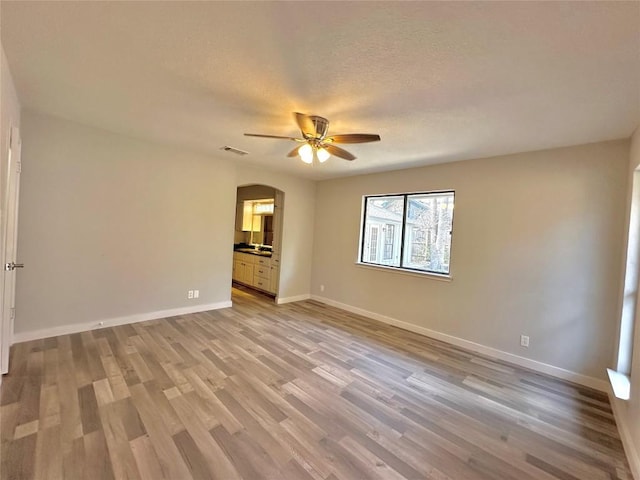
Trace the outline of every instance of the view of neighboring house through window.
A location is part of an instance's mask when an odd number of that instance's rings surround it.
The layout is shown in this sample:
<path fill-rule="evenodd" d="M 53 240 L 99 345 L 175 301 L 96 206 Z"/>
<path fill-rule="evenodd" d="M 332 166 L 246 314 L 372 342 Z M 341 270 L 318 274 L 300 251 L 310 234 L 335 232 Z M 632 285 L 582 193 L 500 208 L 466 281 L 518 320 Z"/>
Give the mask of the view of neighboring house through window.
<path fill-rule="evenodd" d="M 383 229 L 385 236 L 385 242 L 384 247 L 383 260 L 389 260 L 393 259 L 394 253 L 395 238 L 394 234 L 395 224 L 386 224 Z"/>
<path fill-rule="evenodd" d="M 368 254 L 369 261 L 375 262 L 377 258 L 378 254 L 378 239 L 379 225 L 372 225 L 370 231 L 370 237 L 371 241 L 370 244 L 371 246 L 369 250 L 369 256 Z"/>
<path fill-rule="evenodd" d="M 451 240 L 454 200 L 454 192 L 435 192 L 392 195 L 366 196 L 364 200 L 363 225 L 359 262 L 441 274 L 449 274 Z"/>

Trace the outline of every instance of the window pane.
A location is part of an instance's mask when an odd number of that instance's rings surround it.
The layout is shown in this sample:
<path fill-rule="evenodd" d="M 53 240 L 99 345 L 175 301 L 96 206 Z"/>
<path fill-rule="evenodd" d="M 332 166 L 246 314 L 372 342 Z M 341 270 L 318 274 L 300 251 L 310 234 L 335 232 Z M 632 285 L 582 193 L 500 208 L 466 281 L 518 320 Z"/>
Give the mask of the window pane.
<path fill-rule="evenodd" d="M 366 199 L 366 217 L 364 223 L 364 231 L 361 258 L 361 262 L 400 267 L 401 236 L 404 207 L 404 196 L 389 196 L 387 197 L 370 197 Z"/>
<path fill-rule="evenodd" d="M 406 216 L 405 243 L 402 267 L 416 269 L 439 273 L 449 273 L 450 248 L 454 199 L 454 193 L 443 193 L 441 194 L 423 194 L 409 195 Z"/>

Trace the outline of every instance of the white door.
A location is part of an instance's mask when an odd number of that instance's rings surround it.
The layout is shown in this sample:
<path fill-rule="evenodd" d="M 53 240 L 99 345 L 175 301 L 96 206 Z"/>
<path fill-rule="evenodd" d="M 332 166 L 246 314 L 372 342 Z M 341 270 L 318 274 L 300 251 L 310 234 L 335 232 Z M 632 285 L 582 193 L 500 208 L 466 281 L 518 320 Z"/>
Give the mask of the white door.
<path fill-rule="evenodd" d="M 5 235 L 4 244 L 4 253 L 1 265 L 2 269 L 1 273 L 4 277 L 2 296 L 2 315 L 0 329 L 0 373 L 4 374 L 8 372 L 9 364 L 9 349 L 13 338 L 15 311 L 15 294 L 16 268 L 23 266 L 16 263 L 17 245 L 18 210 L 21 164 L 20 158 L 21 142 L 18 128 L 12 128 L 9 145 L 7 182 L 5 192 L 4 204 L 6 208 L 2 228 Z"/>

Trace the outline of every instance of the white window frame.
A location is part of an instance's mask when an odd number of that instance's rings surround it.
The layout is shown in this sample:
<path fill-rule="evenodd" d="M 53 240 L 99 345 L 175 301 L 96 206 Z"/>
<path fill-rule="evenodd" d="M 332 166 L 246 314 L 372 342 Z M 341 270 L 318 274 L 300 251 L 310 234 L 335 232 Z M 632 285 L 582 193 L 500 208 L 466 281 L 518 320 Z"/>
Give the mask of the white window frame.
<path fill-rule="evenodd" d="M 614 395 L 618 398 L 624 400 L 629 400 L 631 387 L 630 383 L 634 352 L 634 332 L 638 325 L 638 319 L 640 311 L 640 297 L 639 293 L 640 287 L 640 168 L 633 171 L 631 182 L 631 200 L 628 221 L 627 249 L 626 253 L 620 321 L 618 327 L 618 344 L 615 370 L 607 369 L 608 374 Z"/>
<path fill-rule="evenodd" d="M 411 196 L 423 195 L 422 196 L 450 194 L 453 196 L 454 210 L 455 208 L 455 190 L 441 190 L 437 191 L 417 192 L 411 192 L 365 195 L 362 197 L 361 220 L 360 235 L 358 253 L 356 264 L 360 266 L 422 276 L 433 277 L 445 280 L 451 280 L 452 274 L 453 230 L 454 219 L 452 213 L 452 224 L 450 234 L 448 272 L 445 273 L 403 266 L 404 249 L 411 247 L 405 244 L 405 230 L 407 226 L 406 220 L 408 200 Z M 399 258 L 400 256 L 400 266 L 394 266 L 371 261 L 364 258 L 365 256 L 370 259 L 370 247 L 365 244 L 365 228 L 367 228 L 367 200 L 373 198 L 383 198 L 385 197 L 404 197 L 404 209 L 402 217 L 402 223 L 395 229 L 400 241 Z M 379 242 L 383 232 L 379 230 L 378 235 Z M 383 244 L 378 246 L 384 248 Z"/>

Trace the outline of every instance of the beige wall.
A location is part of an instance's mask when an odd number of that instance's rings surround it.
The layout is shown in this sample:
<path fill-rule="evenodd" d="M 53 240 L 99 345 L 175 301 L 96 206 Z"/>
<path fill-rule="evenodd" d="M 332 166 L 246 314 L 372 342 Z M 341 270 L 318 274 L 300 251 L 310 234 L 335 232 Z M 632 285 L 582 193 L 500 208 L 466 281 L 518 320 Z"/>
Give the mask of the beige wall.
<path fill-rule="evenodd" d="M 233 247 L 237 185 L 264 184 L 285 191 L 285 209 L 279 298 L 290 299 L 309 294 L 315 187 L 313 182 L 237 164 L 227 159 L 218 159 L 130 138 L 34 112 L 25 112 L 23 124 L 23 165 L 20 216 L 19 258 L 28 266 L 18 275 L 16 332 L 21 339 L 38 332 L 76 325 L 89 327 L 126 318 L 142 318 L 152 313 L 216 305 L 230 300 Z M 187 300 L 187 290 L 200 289 L 200 299 Z"/>
<path fill-rule="evenodd" d="M 26 267 L 18 277 L 15 331 L 19 333 L 174 309 L 229 302 L 230 294 L 236 189 L 235 168 L 231 162 L 140 141 L 48 116 L 25 111 L 23 115 L 23 165 L 21 189 L 19 250 Z M 187 290 L 200 289 L 200 299 L 187 300 Z"/>
<path fill-rule="evenodd" d="M 310 290 L 311 266 L 311 256 L 314 240 L 314 219 L 316 187 L 315 182 L 298 178 L 281 173 L 260 168 L 244 166 L 238 168 L 237 180 L 237 186 L 260 184 L 275 188 L 284 192 L 284 206 L 280 277 L 278 298 L 280 301 L 308 297 Z"/>
<path fill-rule="evenodd" d="M 588 145 L 324 181 L 318 184 L 312 286 L 315 295 L 417 326 L 590 377 L 604 379 L 613 354 L 617 321 L 616 314 L 624 213 L 629 141 L 616 141 Z M 456 193 L 451 268 L 453 280 L 448 282 L 363 267 L 355 265 L 358 249 L 362 195 L 369 194 L 439 190 L 454 189 Z M 529 349 L 519 346 L 520 334 L 530 335 Z"/>

